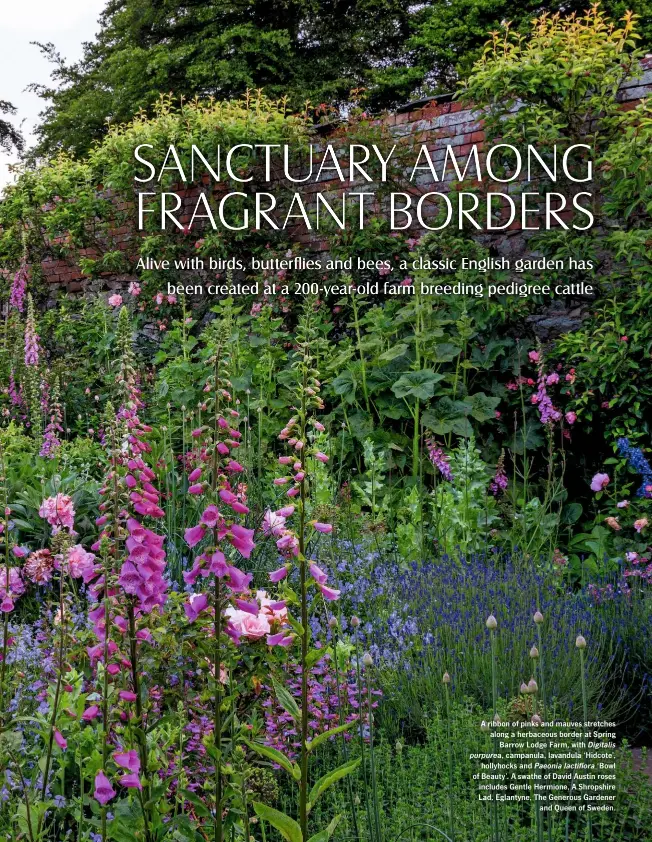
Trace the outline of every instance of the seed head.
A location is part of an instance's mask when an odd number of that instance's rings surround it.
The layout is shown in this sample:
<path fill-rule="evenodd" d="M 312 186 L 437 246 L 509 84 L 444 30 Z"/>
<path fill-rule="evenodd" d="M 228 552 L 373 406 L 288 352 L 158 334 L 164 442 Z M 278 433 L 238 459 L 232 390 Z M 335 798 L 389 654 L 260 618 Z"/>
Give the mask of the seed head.
<path fill-rule="evenodd" d="M 354 616 L 351 617 L 351 619 L 350 623 L 353 628 L 358 628 L 360 624 L 360 621 L 358 617 L 354 615 Z"/>

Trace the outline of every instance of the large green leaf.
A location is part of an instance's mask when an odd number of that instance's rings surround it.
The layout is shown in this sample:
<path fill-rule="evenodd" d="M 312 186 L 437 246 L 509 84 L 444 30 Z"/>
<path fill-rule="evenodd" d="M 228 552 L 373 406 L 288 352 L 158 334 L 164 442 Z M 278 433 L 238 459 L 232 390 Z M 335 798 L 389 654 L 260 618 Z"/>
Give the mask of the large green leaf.
<path fill-rule="evenodd" d="M 309 838 L 308 842 L 328 842 L 332 836 L 341 819 L 341 815 L 336 815 L 329 824 L 328 827 L 320 831 Z"/>
<path fill-rule="evenodd" d="M 408 345 L 401 343 L 390 348 L 378 356 L 378 362 L 390 362 L 406 353 L 408 349 Z"/>
<path fill-rule="evenodd" d="M 295 780 L 300 780 L 301 773 L 300 768 L 281 752 L 271 747 L 259 743 L 246 741 L 245 742 L 250 749 L 263 756 L 285 769 Z"/>
<path fill-rule="evenodd" d="M 349 730 L 352 726 L 356 724 L 356 720 L 351 721 L 321 733 L 307 743 L 307 747 L 308 751 L 312 751 L 325 741 L 334 736 Z"/>
<path fill-rule="evenodd" d="M 470 435 L 470 426 L 467 417 L 472 407 L 465 401 L 456 401 L 448 397 L 442 397 L 433 404 L 423 415 L 423 424 L 437 435 L 444 435 L 450 432 L 454 432 L 459 435 Z"/>
<path fill-rule="evenodd" d="M 272 678 L 272 682 L 275 693 L 279 702 L 286 712 L 290 714 L 297 722 L 301 720 L 301 713 L 295 700 L 288 690 L 273 677 Z"/>
<path fill-rule="evenodd" d="M 349 403 L 352 403 L 355 399 L 357 384 L 352 371 L 347 369 L 335 378 L 332 382 L 333 391 L 339 396 Z"/>
<path fill-rule="evenodd" d="M 280 833 L 287 842 L 303 842 L 303 838 L 300 826 L 295 820 L 283 813 L 267 805 L 257 802 L 253 802 L 253 807 L 256 813 L 259 818 L 266 821 Z"/>
<path fill-rule="evenodd" d="M 425 401 L 432 397 L 434 393 L 434 387 L 444 377 L 427 369 L 418 371 L 405 373 L 395 382 L 391 388 L 395 395 L 400 398 L 404 398 L 412 396 Z"/>
<path fill-rule="evenodd" d="M 439 343 L 435 345 L 434 361 L 437 363 L 449 362 L 456 358 L 461 352 L 461 348 L 451 343 L 445 343 Z"/>
<path fill-rule="evenodd" d="M 309 808 L 312 808 L 322 793 L 333 784 L 354 771 L 361 762 L 361 757 L 348 762 L 325 774 L 315 783 L 310 792 L 309 797 Z"/>
<path fill-rule="evenodd" d="M 485 393 L 480 392 L 466 398 L 466 402 L 471 404 L 471 409 L 470 414 L 476 421 L 483 422 L 495 418 L 495 412 L 501 398 L 486 395 Z"/>

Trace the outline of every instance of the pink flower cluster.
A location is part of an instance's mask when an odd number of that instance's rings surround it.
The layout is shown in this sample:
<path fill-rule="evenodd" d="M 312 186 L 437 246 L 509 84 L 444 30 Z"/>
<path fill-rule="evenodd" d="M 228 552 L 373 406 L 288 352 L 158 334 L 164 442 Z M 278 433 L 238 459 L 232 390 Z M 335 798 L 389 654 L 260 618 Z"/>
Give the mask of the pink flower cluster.
<path fill-rule="evenodd" d="M 0 569 L 0 611 L 7 613 L 11 612 L 15 606 L 15 601 L 25 593 L 25 586 L 20 571 L 17 567 L 10 567 L 7 573 L 7 567 L 3 565 Z"/>
<path fill-rule="evenodd" d="M 25 300 L 29 270 L 27 264 L 23 261 L 14 276 L 10 293 L 9 303 L 10 307 L 13 307 L 22 313 L 25 306 Z"/>
<path fill-rule="evenodd" d="M 39 511 L 40 517 L 45 519 L 52 527 L 53 534 L 57 533 L 64 528 L 73 532 L 75 512 L 73 501 L 71 497 L 62 493 L 57 493 L 56 495 L 46 498 L 41 504 Z"/>
<path fill-rule="evenodd" d="M 448 481 L 452 481 L 453 477 L 452 471 L 449 462 L 449 457 L 445 454 L 443 450 L 431 436 L 426 439 L 426 445 L 429 458 L 434 467 L 438 469 L 442 477 Z"/>

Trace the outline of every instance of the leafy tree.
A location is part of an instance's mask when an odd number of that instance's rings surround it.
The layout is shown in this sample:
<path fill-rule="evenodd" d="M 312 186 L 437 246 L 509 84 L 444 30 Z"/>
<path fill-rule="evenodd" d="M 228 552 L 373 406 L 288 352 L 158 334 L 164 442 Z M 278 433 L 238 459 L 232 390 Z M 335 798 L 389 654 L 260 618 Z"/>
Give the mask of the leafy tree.
<path fill-rule="evenodd" d="M 271 3 L 266 0 L 188 0 L 180 7 L 176 0 L 110 0 L 100 19 L 100 31 L 95 41 L 86 44 L 83 57 L 77 64 L 67 65 L 51 43 L 39 45 L 54 65 L 52 88 L 32 87 L 52 104 L 45 110 L 40 130 L 40 152 L 63 148 L 79 155 L 106 131 L 106 118 L 116 123 L 131 119 L 141 108 L 149 108 L 162 93 L 172 93 L 174 97 L 227 99 L 241 95 L 247 89 L 263 88 L 271 99 L 288 94 L 294 108 L 303 106 L 304 102 L 337 104 L 349 100 L 352 88 L 363 85 L 371 66 L 396 62 L 408 33 L 409 9 L 399 0 L 283 0 Z"/>
<path fill-rule="evenodd" d="M 476 61 L 482 54 L 487 37 L 492 30 L 499 30 L 508 22 L 511 30 L 525 36 L 530 32 L 532 20 L 545 13 L 567 15 L 584 12 L 589 4 L 586 0 L 522 0 L 518 3 L 508 0 L 448 0 L 448 2 L 428 2 L 419 4 L 411 23 L 410 34 L 405 43 L 403 60 L 391 66 L 383 66 L 372 72 L 372 90 L 376 101 L 387 104 L 429 94 L 454 90 L 459 79 L 468 77 Z M 637 29 L 644 47 L 652 46 L 652 2 L 648 0 L 607 0 L 600 5 L 601 11 L 615 21 L 620 20 L 629 10 L 637 15 Z"/>
<path fill-rule="evenodd" d="M 19 131 L 8 121 L 0 119 L 0 148 L 8 151 L 15 147 L 20 151 L 23 147 L 23 139 Z M 10 103 L 0 99 L 0 114 L 13 115 L 16 113 L 16 108 Z"/>

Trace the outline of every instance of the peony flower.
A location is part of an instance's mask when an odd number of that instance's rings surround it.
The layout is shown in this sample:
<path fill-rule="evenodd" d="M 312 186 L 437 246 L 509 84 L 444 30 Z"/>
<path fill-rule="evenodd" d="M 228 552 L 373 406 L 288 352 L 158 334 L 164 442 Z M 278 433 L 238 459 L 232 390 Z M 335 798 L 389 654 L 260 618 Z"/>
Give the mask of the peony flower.
<path fill-rule="evenodd" d="M 533 351 L 528 352 L 528 356 L 531 362 L 534 363 L 538 363 L 540 359 L 540 355 L 539 352 L 533 350 Z"/>
<path fill-rule="evenodd" d="M 262 612 L 256 615 L 237 609 L 232 606 L 228 606 L 225 613 L 238 634 L 252 640 L 256 640 L 261 638 L 270 633 L 271 629 L 268 617 Z"/>
<path fill-rule="evenodd" d="M 576 413 L 572 411 L 569 411 L 565 413 L 565 418 L 566 422 L 570 425 L 574 424 L 577 418 L 577 417 Z"/>
<path fill-rule="evenodd" d="M 118 294 L 112 294 L 108 299 L 108 304 L 113 307 L 120 307 L 123 302 L 122 296 Z"/>
<path fill-rule="evenodd" d="M 610 481 L 608 474 L 602 473 L 597 473 L 592 479 L 590 486 L 594 492 L 598 492 L 602 490 L 607 486 Z"/>

